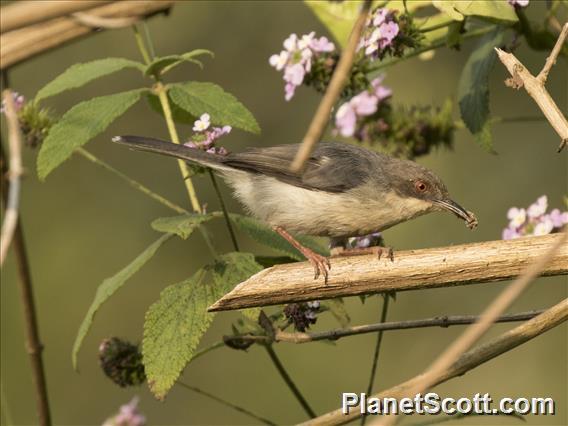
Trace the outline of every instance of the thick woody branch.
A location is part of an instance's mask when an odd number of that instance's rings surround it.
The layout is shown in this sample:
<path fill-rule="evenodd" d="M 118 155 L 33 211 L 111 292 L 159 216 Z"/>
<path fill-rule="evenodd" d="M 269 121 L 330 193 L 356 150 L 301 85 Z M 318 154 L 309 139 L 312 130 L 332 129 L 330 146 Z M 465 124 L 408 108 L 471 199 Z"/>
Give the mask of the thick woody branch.
<path fill-rule="evenodd" d="M 561 324 L 568 319 L 568 299 L 565 299 L 542 314 L 522 324 L 483 344 L 477 346 L 463 354 L 431 385 L 435 386 L 462 375 L 484 363 L 502 354 L 511 350 Z M 326 425 L 338 425 L 345 424 L 361 416 L 359 408 L 354 408 L 348 415 L 343 414 L 342 409 L 335 410 L 301 424 L 305 426 Z M 422 374 L 403 383 L 372 396 L 378 398 L 400 398 L 407 394 L 409 390 L 414 388 L 422 379 Z"/>
<path fill-rule="evenodd" d="M 533 76 L 519 60 L 512 54 L 504 51 L 498 48 L 495 48 L 500 60 L 508 70 L 512 77 L 506 80 L 505 84 L 510 87 L 517 89 L 524 87 L 527 92 L 534 100 L 542 111 L 544 115 L 561 138 L 561 142 L 557 152 L 562 150 L 568 141 L 568 121 L 556 104 L 544 86 L 549 72 L 555 62 L 568 34 L 568 23 L 565 23 L 556 44 L 546 62 L 542 70 L 537 77 Z"/>
<path fill-rule="evenodd" d="M 9 169 L 7 173 L 6 180 L 8 184 L 8 190 L 4 220 L 2 224 L 0 235 L 0 266 L 3 265 L 7 255 L 8 249 L 12 241 L 17 225 L 20 194 L 21 177 L 23 173 L 23 169 L 21 153 L 22 141 L 15 103 L 12 92 L 8 89 L 3 92 L 3 100 L 5 107 L 5 113 L 8 129 L 9 157 Z"/>
<path fill-rule="evenodd" d="M 169 10 L 174 3 L 173 1 L 159 0 L 124 0 L 106 4 L 92 8 L 82 14 L 60 17 L 3 33 L 0 36 L 0 66 L 3 70 L 39 54 L 54 48 L 75 39 L 89 34 L 101 28 L 109 28 L 130 25 L 135 21 Z M 77 12 L 77 8 L 67 12 L 72 13 Z M 14 8 L 20 4 L 14 4 Z"/>
<path fill-rule="evenodd" d="M 337 297 L 376 293 L 434 288 L 507 280 L 517 276 L 541 254 L 562 238 L 560 234 L 522 238 L 506 241 L 495 241 L 436 248 L 395 252 L 394 263 L 387 259 L 378 260 L 374 255 L 331 258 L 332 269 L 326 285 L 323 279 L 313 280 L 313 267 L 307 262 L 279 265 L 263 270 L 237 286 L 233 290 L 209 307 L 210 311 L 227 310 Z M 541 273 L 545 276 L 568 274 L 568 244 L 564 243 Z"/>
<path fill-rule="evenodd" d="M 34 24 L 89 9 L 110 2 L 110 0 L 83 0 L 79 2 L 72 0 L 68 0 L 64 1 L 60 0 L 45 0 L 41 1 L 33 0 L 26 0 L 12 3 L 2 7 L 2 11 L 0 18 L 0 32 L 2 33 L 14 30 Z"/>
<path fill-rule="evenodd" d="M 346 47 L 342 54 L 325 93 L 320 103 L 305 135 L 301 145 L 291 165 L 291 170 L 295 172 L 301 172 L 305 164 L 321 137 L 328 122 L 332 110 L 342 91 L 349 76 L 355 57 L 358 44 L 365 25 L 366 21 L 372 2 L 371 0 L 365 0 L 363 4 L 359 15 L 352 30 Z"/>
<path fill-rule="evenodd" d="M 449 315 L 425 319 L 385 322 L 341 328 L 329 330 L 321 332 L 299 332 L 293 333 L 277 330 L 276 329 L 273 336 L 263 335 L 248 335 L 225 336 L 223 339 L 225 343 L 232 343 L 248 342 L 259 343 L 284 342 L 297 344 L 313 342 L 324 340 L 334 341 L 344 337 L 354 336 L 382 331 L 407 330 L 419 328 L 438 327 L 447 328 L 451 326 L 473 324 L 479 320 L 481 316 L 471 315 Z M 520 321 L 531 319 L 538 315 L 542 314 L 545 310 L 539 310 L 510 314 L 500 316 L 495 322 L 500 323 Z"/>

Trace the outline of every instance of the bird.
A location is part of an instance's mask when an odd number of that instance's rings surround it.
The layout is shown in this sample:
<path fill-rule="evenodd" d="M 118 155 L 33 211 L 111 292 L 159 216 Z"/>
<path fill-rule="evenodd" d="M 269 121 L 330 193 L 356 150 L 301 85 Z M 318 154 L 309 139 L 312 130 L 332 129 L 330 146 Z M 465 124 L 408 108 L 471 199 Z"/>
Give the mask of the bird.
<path fill-rule="evenodd" d="M 326 284 L 331 266 L 329 259 L 300 244 L 292 234 L 331 237 L 333 242 L 381 231 L 430 212 L 447 211 L 464 220 L 467 227 L 473 230 L 478 224 L 476 216 L 453 201 L 443 181 L 431 170 L 413 161 L 397 158 L 356 145 L 342 142 L 320 142 L 309 157 L 301 173 L 293 173 L 289 167 L 299 148 L 300 144 L 288 144 L 265 147 L 252 147 L 238 153 L 214 154 L 192 147 L 147 137 L 126 135 L 113 137 L 112 141 L 135 150 L 145 151 L 172 157 L 212 169 L 222 177 L 249 214 L 267 224 L 299 251 L 314 267 L 314 280 L 323 275 Z M 388 254 L 392 261 L 392 250 Z"/>

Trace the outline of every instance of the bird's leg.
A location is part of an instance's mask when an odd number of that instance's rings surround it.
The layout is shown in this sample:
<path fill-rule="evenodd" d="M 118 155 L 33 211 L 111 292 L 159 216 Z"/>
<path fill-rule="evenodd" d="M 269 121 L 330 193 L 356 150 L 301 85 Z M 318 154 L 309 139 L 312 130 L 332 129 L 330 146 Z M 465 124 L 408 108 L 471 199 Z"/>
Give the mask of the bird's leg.
<path fill-rule="evenodd" d="M 290 234 L 286 230 L 279 226 L 273 227 L 273 229 L 306 257 L 306 259 L 314 266 L 314 279 L 317 279 L 321 273 L 324 277 L 324 282 L 327 284 L 328 275 L 331 268 L 330 260 L 324 256 L 318 254 L 306 247 L 305 247 L 300 243 Z"/>

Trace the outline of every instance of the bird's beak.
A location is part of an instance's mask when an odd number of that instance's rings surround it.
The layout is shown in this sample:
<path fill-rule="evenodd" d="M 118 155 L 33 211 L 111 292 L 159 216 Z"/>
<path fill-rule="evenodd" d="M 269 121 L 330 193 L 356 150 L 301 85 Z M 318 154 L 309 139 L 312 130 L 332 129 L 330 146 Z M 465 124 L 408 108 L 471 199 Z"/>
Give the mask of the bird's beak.
<path fill-rule="evenodd" d="M 476 227 L 478 223 L 477 219 L 473 213 L 466 210 L 454 201 L 450 199 L 446 199 L 444 200 L 435 200 L 434 203 L 440 207 L 454 214 L 465 221 L 468 228 L 472 229 Z"/>

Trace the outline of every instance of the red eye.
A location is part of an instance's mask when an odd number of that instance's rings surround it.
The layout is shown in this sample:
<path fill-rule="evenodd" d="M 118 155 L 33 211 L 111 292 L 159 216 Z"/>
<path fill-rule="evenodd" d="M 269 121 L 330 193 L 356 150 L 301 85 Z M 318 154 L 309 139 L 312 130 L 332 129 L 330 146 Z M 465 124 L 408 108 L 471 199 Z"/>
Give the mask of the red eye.
<path fill-rule="evenodd" d="M 415 187 L 418 192 L 422 192 L 426 191 L 427 187 L 427 186 L 424 182 L 420 181 L 416 181 L 415 183 Z"/>

